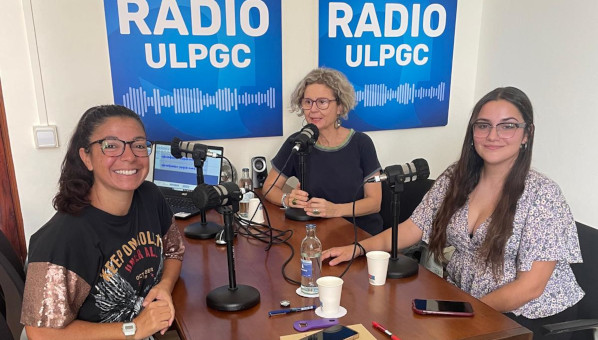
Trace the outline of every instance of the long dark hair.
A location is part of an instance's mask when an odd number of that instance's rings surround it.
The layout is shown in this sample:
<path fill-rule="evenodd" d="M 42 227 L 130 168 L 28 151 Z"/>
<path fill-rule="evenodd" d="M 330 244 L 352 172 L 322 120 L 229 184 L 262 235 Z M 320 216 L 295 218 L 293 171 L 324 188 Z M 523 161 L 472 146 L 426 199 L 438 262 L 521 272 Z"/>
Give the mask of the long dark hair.
<path fill-rule="evenodd" d="M 103 105 L 90 108 L 82 115 L 72 136 L 64 159 L 61 168 L 61 173 L 59 181 L 59 190 L 53 200 L 53 206 L 58 211 L 73 214 L 79 213 L 82 209 L 90 204 L 88 194 L 94 182 L 93 172 L 89 171 L 81 159 L 79 153 L 79 148 L 87 148 L 90 142 L 90 137 L 97 128 L 109 118 L 114 117 L 132 118 L 139 122 L 140 126 L 145 130 L 143 123 L 137 114 L 133 111 L 125 107 L 117 105 Z"/>
<path fill-rule="evenodd" d="M 524 190 L 526 176 L 530 168 L 534 138 L 533 111 L 532 104 L 525 93 L 515 87 L 506 87 L 493 90 L 479 100 L 472 111 L 462 148 L 461 156 L 449 176 L 450 184 L 445 197 L 434 219 L 429 247 L 437 261 L 445 260 L 442 250 L 446 245 L 446 230 L 450 220 L 458 209 L 464 205 L 469 195 L 479 182 L 481 172 L 484 162 L 473 147 L 473 124 L 476 120 L 483 106 L 490 101 L 505 100 L 514 105 L 520 112 L 526 124 L 525 131 L 527 142 L 521 145 L 519 154 L 505 180 L 501 195 L 492 214 L 487 234 L 478 254 L 491 269 L 495 275 L 500 275 L 504 262 L 504 249 L 508 239 L 511 235 L 517 203 Z"/>

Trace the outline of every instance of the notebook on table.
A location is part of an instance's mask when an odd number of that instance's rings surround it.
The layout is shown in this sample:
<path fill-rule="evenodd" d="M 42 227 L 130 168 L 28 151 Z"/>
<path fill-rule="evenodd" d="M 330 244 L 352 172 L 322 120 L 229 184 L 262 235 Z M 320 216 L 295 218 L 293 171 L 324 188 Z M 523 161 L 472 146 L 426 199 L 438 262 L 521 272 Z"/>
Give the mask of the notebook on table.
<path fill-rule="evenodd" d="M 154 142 L 153 181 L 159 188 L 170 206 L 175 217 L 180 218 L 187 218 L 198 214 L 200 211 L 193 203 L 189 195 L 197 185 L 197 171 L 192 158 L 176 158 L 172 155 L 170 142 Z M 211 185 L 219 185 L 220 179 L 222 164 L 222 158 L 206 157 L 202 169 L 203 169 L 204 183 Z M 216 146 L 209 146 L 208 150 L 219 155 L 223 155 L 223 148 Z"/>

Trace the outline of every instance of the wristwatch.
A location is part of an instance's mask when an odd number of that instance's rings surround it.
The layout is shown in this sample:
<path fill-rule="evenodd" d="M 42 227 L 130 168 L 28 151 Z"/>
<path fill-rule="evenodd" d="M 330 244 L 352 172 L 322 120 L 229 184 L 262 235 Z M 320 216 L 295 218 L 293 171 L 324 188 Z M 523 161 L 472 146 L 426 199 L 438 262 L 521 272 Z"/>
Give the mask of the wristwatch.
<path fill-rule="evenodd" d="M 128 322 L 123 324 L 122 329 L 124 335 L 127 340 L 132 340 L 136 339 L 134 337 L 136 333 L 136 326 L 134 322 Z"/>

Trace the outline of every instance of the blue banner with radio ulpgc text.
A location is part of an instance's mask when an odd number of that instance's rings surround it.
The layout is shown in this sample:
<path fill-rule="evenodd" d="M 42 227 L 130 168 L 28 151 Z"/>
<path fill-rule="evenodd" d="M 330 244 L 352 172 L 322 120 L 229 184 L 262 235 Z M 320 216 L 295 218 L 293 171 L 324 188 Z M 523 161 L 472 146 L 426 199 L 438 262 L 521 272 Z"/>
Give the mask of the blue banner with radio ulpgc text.
<path fill-rule="evenodd" d="M 104 0 L 113 90 L 115 103 L 129 107 L 141 116 L 150 140 L 170 140 L 175 136 L 183 140 L 223 139 L 282 135 L 282 68 L 281 45 L 281 9 L 280 0 Z"/>
<path fill-rule="evenodd" d="M 457 0 L 427 1 L 374 1 L 354 0 L 341 2 L 319 0 L 319 65 L 336 69 L 344 73 L 355 87 L 357 106 L 349 115 L 349 121 L 342 124 L 360 131 L 368 131 L 440 126 L 447 125 Z"/>

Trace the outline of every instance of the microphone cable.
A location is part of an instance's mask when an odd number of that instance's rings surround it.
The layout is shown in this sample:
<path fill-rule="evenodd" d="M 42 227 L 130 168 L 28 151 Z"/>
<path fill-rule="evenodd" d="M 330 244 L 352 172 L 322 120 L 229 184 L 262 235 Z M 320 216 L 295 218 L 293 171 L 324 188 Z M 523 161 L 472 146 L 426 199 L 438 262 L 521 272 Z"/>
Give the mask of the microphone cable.
<path fill-rule="evenodd" d="M 261 242 L 268 243 L 264 251 L 269 251 L 273 245 L 282 244 L 288 246 L 291 252 L 290 256 L 285 261 L 282 266 L 281 271 L 283 278 L 291 284 L 300 285 L 300 281 L 292 279 L 286 275 L 286 268 L 288 264 L 293 258 L 295 253 L 294 248 L 288 241 L 293 235 L 294 233 L 291 229 L 283 230 L 277 229 L 272 227 L 267 209 L 263 203 L 262 198 L 257 195 L 252 189 L 251 191 L 259 199 L 266 217 L 267 224 L 253 222 L 252 220 L 257 212 L 260 206 L 254 211 L 252 216 L 248 219 L 245 219 L 237 215 L 235 217 L 239 225 L 239 229 L 238 234 L 246 237 L 255 239 Z M 282 170 L 281 169 L 271 185 L 263 195 L 264 200 L 270 192 L 272 190 L 282 174 Z M 283 164 L 282 169 L 285 169 L 287 165 L 294 153 L 291 152 Z M 273 235 L 275 231 L 277 235 Z"/>
<path fill-rule="evenodd" d="M 358 194 L 361 188 L 364 186 L 365 182 L 362 182 L 360 186 L 356 189 L 352 206 L 352 221 L 354 233 L 354 237 L 353 250 L 352 256 L 347 265 L 345 269 L 340 275 L 339 277 L 342 278 L 349 269 L 351 266 L 355 257 L 357 246 L 358 239 L 357 238 L 357 229 L 355 208 L 356 206 L 356 202 L 358 198 Z M 365 193 L 364 191 L 364 195 L 365 197 Z"/>
<path fill-rule="evenodd" d="M 264 206 L 265 218 L 267 223 L 259 223 L 251 221 L 258 209 L 254 212 L 254 215 L 249 219 L 245 219 L 237 216 L 237 220 L 239 225 L 238 231 L 238 235 L 253 239 L 268 244 L 265 250 L 269 251 L 272 245 L 283 244 L 289 247 L 291 254 L 282 265 L 281 272 L 284 279 L 291 284 L 300 285 L 299 281 L 292 279 L 286 275 L 286 267 L 290 262 L 294 256 L 294 247 L 287 241 L 295 234 L 291 229 L 283 230 L 277 229 L 272 227 L 267 210 L 263 204 L 262 199 L 258 196 L 260 203 Z M 275 231 L 277 235 L 273 235 Z"/>
<path fill-rule="evenodd" d="M 281 169 L 271 185 L 268 189 L 263 195 L 265 199 L 271 190 L 272 190 L 282 174 L 282 169 L 285 169 L 288 163 L 293 155 L 292 151 L 285 161 Z M 269 250 L 273 244 L 273 235 L 272 228 L 268 218 L 268 223 L 270 230 L 270 241 L 267 247 L 266 246 L 266 250 Z M 265 211 L 267 217 L 268 215 L 267 210 L 260 197 L 260 203 L 263 207 L 264 212 Z M 257 208 L 250 220 L 254 217 L 258 209 Z M 251 192 L 253 192 L 255 196 L 259 198 L 257 194 L 253 191 Z"/>
<path fill-rule="evenodd" d="M 228 164 L 230 168 L 231 172 L 231 182 L 236 184 L 235 173 L 233 166 L 229 159 L 222 155 L 221 158 L 227 161 Z"/>

